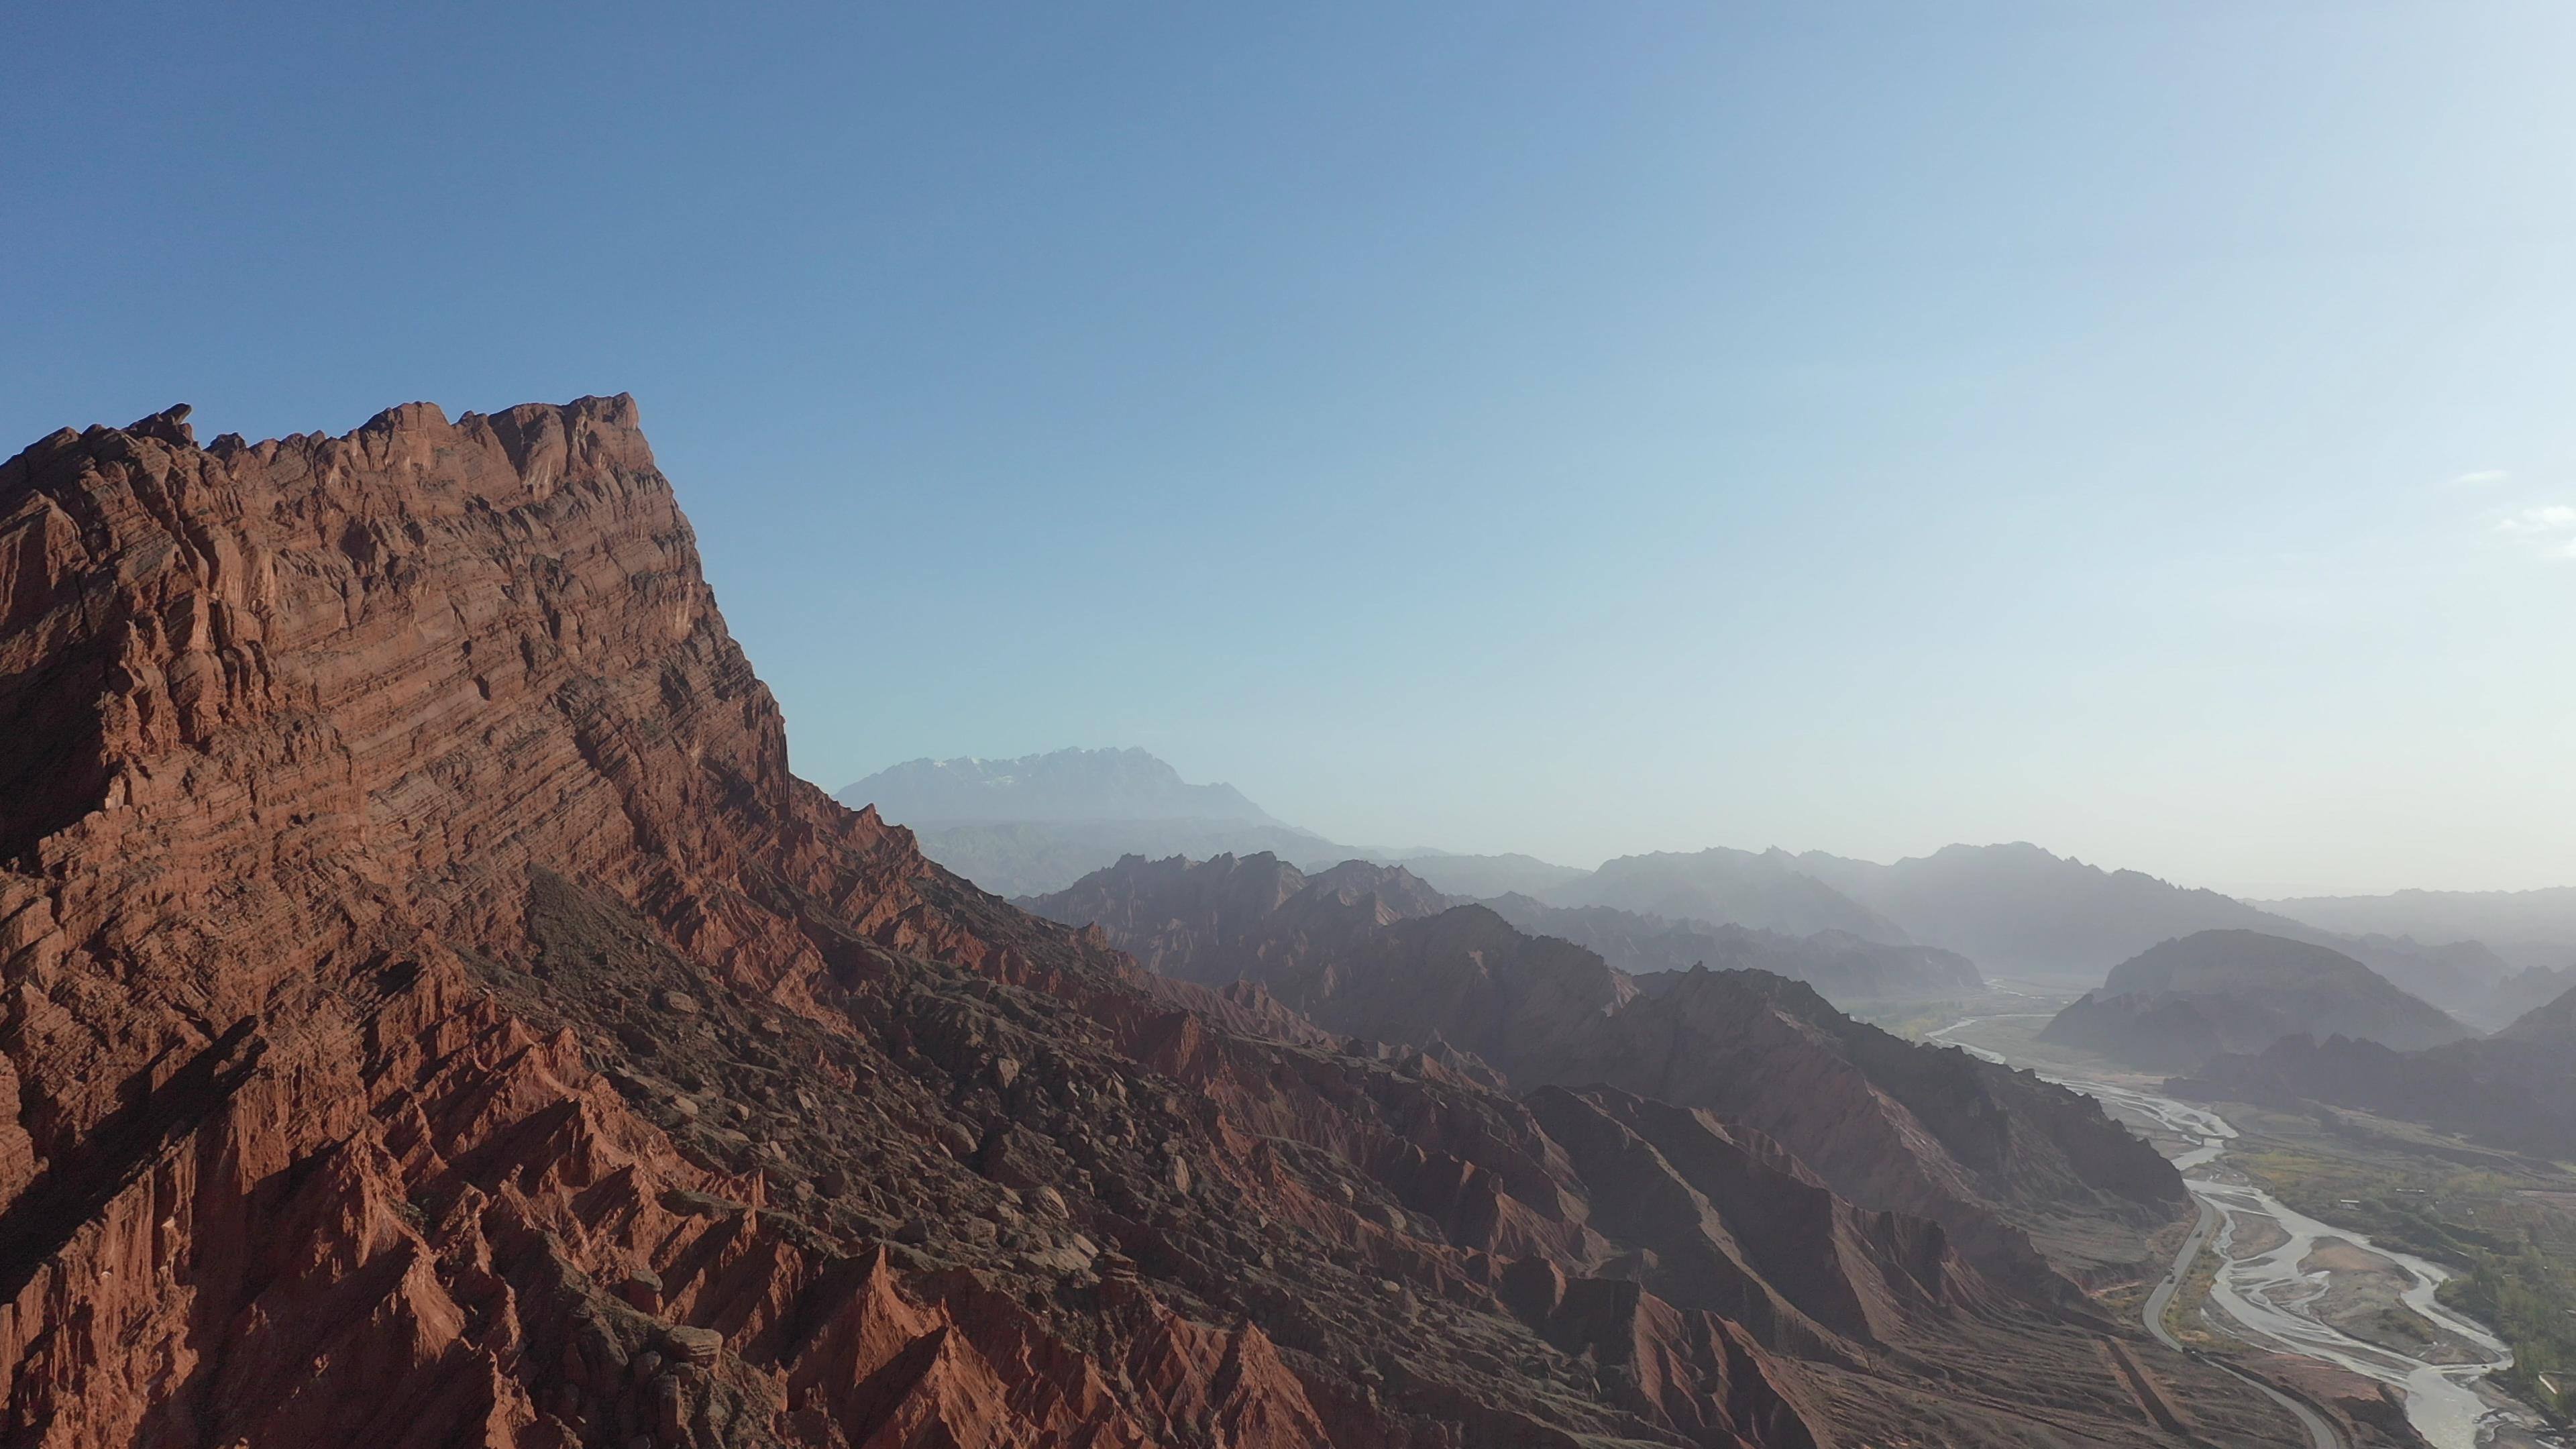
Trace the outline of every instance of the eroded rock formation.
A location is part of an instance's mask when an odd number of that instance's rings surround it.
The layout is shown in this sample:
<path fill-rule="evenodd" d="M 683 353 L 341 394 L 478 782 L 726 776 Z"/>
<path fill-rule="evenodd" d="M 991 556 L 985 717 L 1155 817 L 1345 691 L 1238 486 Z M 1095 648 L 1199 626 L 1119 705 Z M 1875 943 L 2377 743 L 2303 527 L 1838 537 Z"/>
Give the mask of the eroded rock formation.
<path fill-rule="evenodd" d="M 1156 978 L 1091 933 L 1029 917 L 923 861 L 908 835 L 791 777 L 779 711 L 727 633 L 629 399 L 448 418 L 425 404 L 390 410 L 350 435 L 197 445 L 181 412 L 43 439 L 0 470 L 0 1072 L 0 1438 L 67 1449 L 136 1445 L 1404 1446 L 2160 1442 L 2086 1326 L 1992 1283 L 1922 1216 L 1854 1206 L 1763 1133 L 1607 1087 L 1512 1098 L 1455 1049 L 1350 1050 L 1259 988 Z M 2228 1403 L 2229 1381 L 2171 1364 L 2189 1392 Z"/>

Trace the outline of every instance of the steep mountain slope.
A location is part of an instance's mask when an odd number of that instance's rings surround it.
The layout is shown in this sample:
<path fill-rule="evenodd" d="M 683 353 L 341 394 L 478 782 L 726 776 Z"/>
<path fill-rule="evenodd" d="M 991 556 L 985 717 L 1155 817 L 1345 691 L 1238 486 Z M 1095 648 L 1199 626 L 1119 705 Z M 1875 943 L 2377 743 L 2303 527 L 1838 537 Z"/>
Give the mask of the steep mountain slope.
<path fill-rule="evenodd" d="M 2531 1010 L 2495 1034 L 2495 1040 L 2569 1049 L 2572 1061 L 2576 1061 L 2576 989 L 2572 989 Z"/>
<path fill-rule="evenodd" d="M 2402 937 L 2424 942 L 2482 941 L 2515 968 L 2576 965 L 2576 885 L 2514 892 L 2404 890 L 2381 896 L 2312 897 L 2257 901 L 2252 904 L 2317 928 L 2346 935 Z"/>
<path fill-rule="evenodd" d="M 424 404 L 389 411 L 350 435 L 197 446 L 180 413 L 45 439 L 0 468 L 0 776 L 0 1439 L 28 1445 L 1095 1446 L 1827 1445 L 1935 1429 L 1945 1443 L 2160 1442 L 2093 1333 L 1990 1283 L 1928 1222 L 1834 1203 L 1761 1137 L 1600 1091 L 1519 1103 L 1461 1080 L 1425 1053 L 1393 1061 L 1329 1050 L 1273 1001 L 1152 977 L 1090 936 L 1019 913 L 924 860 L 909 836 L 790 777 L 778 710 L 728 635 L 627 399 L 447 419 Z M 2270 1423 L 2230 1381 L 2173 1361 L 2176 1394 L 2231 1422 Z"/>
<path fill-rule="evenodd" d="M 1606 861 L 1595 873 L 1541 894 L 1546 903 L 1563 907 L 1606 906 L 1642 914 L 1739 925 L 1801 936 L 1823 931 L 1843 931 L 1870 941 L 1906 943 L 1908 934 L 1898 925 L 1797 866 L 1793 858 L 1780 851 L 1756 853 L 1720 847 L 1694 853 L 1656 853 Z"/>
<path fill-rule="evenodd" d="M 2431 945 L 2401 937 L 2349 937 L 2276 915 L 2212 891 L 2183 888 L 2133 870 L 2108 871 L 2022 843 L 1947 847 L 1931 855 L 1884 865 L 1811 852 L 1793 858 L 1795 865 L 1897 923 L 1915 939 L 1965 953 L 1989 973 L 2087 982 L 2157 943 L 2207 930 L 2248 930 L 2325 946 L 2359 960 L 2408 991 L 2448 1011 L 2472 1014 L 2489 1002 L 2507 969 L 2478 943 L 2447 940 Z"/>
<path fill-rule="evenodd" d="M 2345 1037 L 2285 1039 L 2254 1055 L 2227 1055 L 2170 1084 L 2179 1095 L 2293 1105 L 2306 1101 L 2324 1102 L 2425 1123 L 2506 1148 L 2559 1159 L 2576 1157 L 2576 990 L 2572 990 L 2489 1037 L 2408 1052 Z"/>
<path fill-rule="evenodd" d="M 2430 947 L 2412 938 L 2381 935 L 2342 936 L 2310 930 L 2293 933 L 2294 937 L 2316 941 L 2362 962 L 2400 988 L 2465 1020 L 2490 1029 L 2503 1025 L 2535 1002 L 2512 1007 L 2514 968 L 2481 941 L 2465 940 Z"/>
<path fill-rule="evenodd" d="M 2576 964 L 2554 968 L 2531 967 L 2509 976 L 2485 992 L 2476 1003 L 2475 1014 L 2464 1018 L 2473 1024 L 2501 1031 L 2576 990 Z"/>
<path fill-rule="evenodd" d="M 1315 870 L 1350 858 L 1409 865 L 1453 894 L 1481 895 L 1554 886 L 1589 873 L 1520 855 L 1475 855 L 1436 851 L 1390 851 L 1341 845 L 1275 819 L 1228 784 L 1187 784 L 1169 764 L 1141 749 L 1069 749 L 1004 761 L 967 758 L 908 761 L 843 788 L 835 798 L 855 809 L 874 804 L 885 819 L 912 827 L 925 854 L 952 870 L 1005 897 L 1056 892 L 1132 853 L 1152 859 L 1271 853 L 1285 860 L 1317 862 Z"/>
<path fill-rule="evenodd" d="M 1340 951 L 1387 923 L 1441 913 L 1451 902 L 1403 868 L 1353 860 L 1312 875 L 1268 854 L 1246 857 L 1220 856 L 1205 860 L 1124 858 L 1113 867 L 1094 873 L 1065 891 L 1019 902 L 1040 915 L 1069 924 L 1098 926 L 1113 945 L 1162 975 L 1209 985 L 1266 978 L 1266 963 L 1301 963 Z"/>
<path fill-rule="evenodd" d="M 1981 976 L 1965 957 L 1933 947 L 1885 944 L 1833 930 L 1803 936 L 1688 920 L 1675 920 L 1605 907 L 1553 907 L 1515 893 L 1482 902 L 1524 932 L 1560 937 L 1596 953 L 1615 968 L 1640 977 L 1640 986 L 1652 994 L 1692 967 L 1760 970 L 1806 982 L 1832 1002 L 1933 998 L 1983 987 Z"/>
<path fill-rule="evenodd" d="M 1443 852 L 1403 852 L 1388 854 L 1354 851 L 1329 858 L 1312 855 L 1293 857 L 1328 865 L 1339 859 L 1362 858 L 1404 867 L 1445 894 L 1463 898 L 1486 898 L 1516 893 L 1533 897 L 1588 876 L 1592 872 L 1540 860 L 1524 854 L 1478 855 Z"/>
<path fill-rule="evenodd" d="M 1989 973 L 2089 978 L 2163 941 L 2209 929 L 2276 929 L 2289 924 L 2213 891 L 2184 889 L 2136 871 L 2108 871 L 2022 843 L 1982 846 L 1952 845 L 1932 854 L 1883 865 L 1812 852 L 1792 857 L 1795 866 L 1883 915 L 1918 939 L 1964 953 Z M 2291 924 L 2287 935 L 2309 934 Z"/>
<path fill-rule="evenodd" d="M 885 819 L 912 827 L 926 856 L 989 889 L 1008 896 L 1055 890 L 1130 853 L 1160 856 L 1272 851 L 1296 858 L 1333 849 L 1319 836 L 1281 823 L 1228 784 L 1189 784 L 1166 762 L 1141 749 L 1066 749 L 1012 760 L 920 759 L 889 768 L 846 787 L 836 797 L 854 809 L 874 805 Z"/>
<path fill-rule="evenodd" d="M 2112 969 L 2104 986 L 2067 1007 L 2041 1032 L 2044 1040 L 2096 1050 L 2131 1064 L 2167 1070 L 2189 1070 L 2222 1052 L 2259 1052 L 2289 1035 L 2350 1036 L 2405 1050 L 2456 1041 L 2470 1034 L 2459 1024 L 2351 958 L 2323 947 L 2251 931 L 2221 930 L 2167 941 Z"/>
<path fill-rule="evenodd" d="M 1956 1053 L 1915 1046 L 1844 1018 L 1807 987 L 1756 972 L 1690 971 L 1643 1001 L 1636 980 L 1564 939 L 1524 934 L 1482 905 L 1447 909 L 1407 874 L 1353 862 L 1313 881 L 1273 860 L 1199 862 L 1128 860 L 1032 907 L 1061 921 L 1092 924 L 1155 970 L 1209 985 L 1245 978 L 1331 1030 L 1473 1054 L 1520 1087 L 1603 1084 L 1737 1119 L 1777 1138 L 1853 1201 L 1939 1220 L 1989 1272 L 2028 1285 L 2045 1276 L 2023 1235 L 2034 1230 L 2089 1268 L 2120 1256 L 2076 1248 L 2088 1219 L 2137 1230 L 2181 1210 L 2182 1187 L 2168 1166 L 2084 1099 Z"/>
<path fill-rule="evenodd" d="M 915 833 L 926 856 L 984 888 L 1006 896 L 1034 895 L 1061 889 L 1127 855 L 1205 858 L 1213 855 L 1274 853 L 1290 859 L 1333 850 L 1318 838 L 1295 828 L 1230 821 L 1188 820 L 1113 820 L 1109 821 L 1027 822 L 918 827 Z"/>

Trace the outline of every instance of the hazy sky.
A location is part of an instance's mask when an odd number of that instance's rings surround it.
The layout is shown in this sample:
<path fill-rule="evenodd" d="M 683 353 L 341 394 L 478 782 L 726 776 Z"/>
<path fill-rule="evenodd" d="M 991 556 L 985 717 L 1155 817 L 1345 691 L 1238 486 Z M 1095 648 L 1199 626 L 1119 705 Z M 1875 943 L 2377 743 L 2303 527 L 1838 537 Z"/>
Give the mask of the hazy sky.
<path fill-rule="evenodd" d="M 457 411 L 629 389 L 694 521 L 731 625 L 786 705 L 798 770 L 830 788 L 902 758 L 1138 743 L 1343 842 L 1524 850 L 1579 864 L 1638 849 L 1777 844 L 1877 857 L 2007 838 L 2233 890 L 2576 883 L 2576 9 L 2563 4 L 1505 5 L 8 6 L 0 159 L 0 453 L 51 430 L 195 402 L 202 435 L 349 429 L 386 404 L 426 397 Z"/>

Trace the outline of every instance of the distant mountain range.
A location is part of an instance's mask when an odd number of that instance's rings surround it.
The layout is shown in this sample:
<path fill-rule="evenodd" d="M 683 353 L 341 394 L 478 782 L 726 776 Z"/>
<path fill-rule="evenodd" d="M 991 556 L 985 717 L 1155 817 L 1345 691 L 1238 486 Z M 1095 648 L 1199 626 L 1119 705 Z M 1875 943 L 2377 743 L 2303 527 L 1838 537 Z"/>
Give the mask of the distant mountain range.
<path fill-rule="evenodd" d="M 1524 854 L 1474 855 L 1422 850 L 1391 852 L 1371 852 L 1362 850 L 1348 856 L 1403 866 L 1446 895 L 1479 900 L 1513 894 L 1536 897 L 1591 875 L 1589 871 L 1543 861 Z"/>
<path fill-rule="evenodd" d="M 0 1095 L 0 1363 L 10 1444 L 926 1446 L 1703 1446 L 2150 1444 L 2136 1362 L 2108 1356 L 2113 1320 L 2033 1247 L 2058 1243 L 2070 1273 L 2130 1273 L 2190 1208 L 2179 1174 L 2085 1096 L 1844 1019 L 1804 985 L 1755 972 L 1692 972 L 1651 1003 L 1597 957 L 1365 861 L 1307 878 L 1277 861 L 1135 866 L 1092 884 L 1097 931 L 1034 917 L 922 857 L 917 837 L 794 777 L 780 708 L 731 637 L 629 397 L 458 418 L 417 403 L 348 434 L 197 446 L 180 406 L 123 428 L 58 429 L 0 467 Z M 863 791 L 996 830 L 1083 825 L 1101 811 L 1241 810 L 1132 755 L 897 772 Z M 2156 1389 L 2220 1425 L 2250 1401 L 2233 1378 L 2171 1358 Z"/>
<path fill-rule="evenodd" d="M 2211 930 L 2160 944 L 2113 968 L 2103 986 L 2064 1009 L 2041 1033 L 2043 1040 L 2094 1050 L 2137 1067 L 2189 1072 L 2221 1054 L 2262 1052 L 2286 1037 L 2343 1035 L 2406 1050 L 2442 1045 L 2470 1035 L 2462 1025 L 2350 957 L 2316 944 L 2243 930 Z"/>
<path fill-rule="evenodd" d="M 1697 853 L 1657 853 L 1611 859 L 1590 875 L 1566 882 L 1542 896 L 1550 904 L 1569 907 L 1604 906 L 1655 916 L 1727 923 L 1797 935 L 1836 930 L 1866 940 L 1903 945 L 1911 940 L 1905 929 L 1801 868 L 1795 858 L 1777 850 L 1760 853 L 1714 847 Z"/>
<path fill-rule="evenodd" d="M 2288 1037 L 2255 1054 L 2222 1055 L 2191 1075 L 2167 1083 L 2176 1096 L 2290 1106 L 2319 1102 L 2425 1123 L 2500 1147 L 2558 1159 L 2576 1158 L 2576 987 L 2491 1035 L 2412 1052 L 2349 1037 Z"/>
<path fill-rule="evenodd" d="M 2481 941 L 2512 968 L 2562 968 L 2576 965 L 2576 886 L 2513 892 L 2483 892 L 2404 890 L 2379 896 L 2324 896 L 2258 901 L 2252 904 L 2318 928 L 2356 936 L 2402 937 L 2424 942 Z"/>
<path fill-rule="evenodd" d="M 874 804 L 885 820 L 912 828 L 924 854 L 999 895 L 1027 897 L 1060 890 L 1131 853 L 1149 858 L 1273 855 L 1320 868 L 1351 858 L 1407 866 L 1443 893 L 1471 897 L 1550 889 L 1590 873 L 1517 854 L 1473 855 L 1419 848 L 1397 849 L 1348 846 L 1278 820 L 1228 784 L 1188 784 L 1170 764 L 1142 749 L 1074 749 L 1003 760 L 922 758 L 891 767 L 844 787 L 834 798 L 855 809 Z"/>
<path fill-rule="evenodd" d="M 2139 1140 L 2030 1076 L 1903 1040 L 1840 1015 L 1809 985 L 1761 970 L 1690 970 L 1646 986 L 1568 939 L 1524 932 L 1487 905 L 1450 903 L 1405 869 L 1354 861 L 1311 876 L 1273 857 L 1149 861 L 1131 856 L 1062 892 L 1020 904 L 1066 924 L 1089 927 L 1160 975 L 1241 995 L 1252 990 L 1334 1032 L 1412 1047 L 1442 1073 L 1501 1082 L 1543 1104 L 1545 1087 L 1601 1088 L 1714 1112 L 1772 1135 L 1855 1201 L 1932 1218 L 1989 1277 L 2045 1302 L 2079 1301 L 2031 1252 L 2031 1233 L 2078 1260 L 2106 1223 L 2161 1223 L 2181 1200 L 2173 1170 Z"/>
<path fill-rule="evenodd" d="M 1171 765 L 1143 749 L 1066 749 L 1007 760 L 922 758 L 893 766 L 847 786 L 835 797 L 855 809 L 873 803 L 888 820 L 915 826 L 1050 822 L 1161 821 L 1222 821 L 1276 827 L 1284 825 L 1228 784 L 1186 784 Z"/>
<path fill-rule="evenodd" d="M 1305 862 L 1336 854 L 1329 843 L 1293 828 L 1244 822 L 1184 820 L 1047 821 L 912 827 L 925 855 L 998 895 L 1016 898 L 1055 891 L 1126 856 L 1208 858 L 1219 855 L 1271 853 Z"/>
<path fill-rule="evenodd" d="M 1885 865 L 1811 852 L 1787 858 L 1797 867 L 1882 914 L 1919 939 L 1965 953 L 1990 973 L 2092 980 L 2158 942 L 2211 929 L 2281 927 L 2303 935 L 2307 930 L 2213 891 L 2184 888 L 2137 871 L 2106 870 L 2025 842 L 1982 846 L 1952 845 L 1931 854 Z"/>
<path fill-rule="evenodd" d="M 2129 870 L 2109 870 L 2029 844 L 1958 845 L 1885 864 L 1820 853 L 1726 849 L 1621 856 L 1592 871 L 1533 858 L 1349 845 L 1281 821 L 1230 785 L 1188 783 L 1167 763 L 1140 749 L 1064 750 L 1010 760 L 911 760 L 846 787 L 837 798 L 913 828 L 925 854 L 1003 896 L 1056 893 L 1129 854 L 1150 858 L 1272 855 L 1316 871 L 1350 859 L 1404 867 L 1441 895 L 1474 900 L 1526 899 L 1516 910 L 1602 908 L 1657 922 L 1604 920 L 1559 931 L 1646 974 L 1657 955 L 1699 958 L 1688 923 L 1735 926 L 1804 941 L 1829 933 L 1844 941 L 1845 968 L 1838 976 L 1810 956 L 1808 978 L 1850 997 L 1867 981 L 1940 980 L 1937 956 L 1869 956 L 1860 946 L 1909 947 L 1961 957 L 1985 974 L 2087 984 L 2159 943 L 2213 930 L 2248 931 L 2317 945 L 2354 959 L 2411 994 L 2479 1028 L 2500 1027 L 2575 981 L 2576 889 L 2511 893 L 2419 892 L 2252 903 Z M 1736 959 L 1745 940 L 1711 950 L 1708 960 Z"/>
<path fill-rule="evenodd" d="M 1671 919 L 1604 906 L 1555 907 L 1514 892 L 1483 903 L 1523 932 L 1563 939 L 1600 955 L 1609 965 L 1636 976 L 1646 993 L 1657 994 L 1679 974 L 1703 965 L 1715 969 L 1756 969 L 1803 981 L 1840 1006 L 1882 999 L 1924 999 L 1981 989 L 1984 983 L 1973 963 L 1959 954 L 1932 947 L 1885 943 L 1830 929 L 1802 935 L 1695 919 Z"/>

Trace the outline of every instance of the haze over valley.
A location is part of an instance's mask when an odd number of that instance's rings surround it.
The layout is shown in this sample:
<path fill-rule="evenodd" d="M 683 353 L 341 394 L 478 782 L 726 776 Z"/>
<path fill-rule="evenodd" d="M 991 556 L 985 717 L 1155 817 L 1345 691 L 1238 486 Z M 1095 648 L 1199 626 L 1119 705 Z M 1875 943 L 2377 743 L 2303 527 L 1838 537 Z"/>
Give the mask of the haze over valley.
<path fill-rule="evenodd" d="M 2576 186 L 2576 7 L 2522 0 L 2425 5 L 1361 5 L 199 6 L 137 0 L 2 12 L 0 347 L 0 1449 L 2576 1449 Z"/>
<path fill-rule="evenodd" d="M 1891 1155 L 1837 1109 L 1816 1116 L 1814 1071 L 1765 1022 L 1810 1032 L 1842 1010 L 2023 1066 L 2090 1096 L 2175 1158 L 2202 1218 L 2141 1310 L 2152 1337 L 2190 1355 L 2272 1355 L 2242 1380 L 2277 1400 L 2316 1445 L 2530 1443 L 2565 1402 L 2560 1370 L 2576 1343 L 2576 1225 L 2547 1203 L 2575 1202 L 2576 1041 L 2576 926 L 2567 891 L 2429 892 L 2251 901 L 2067 858 L 2031 844 L 1961 845 L 1894 862 L 1728 847 L 1617 856 L 1594 865 L 1330 843 L 1222 786 L 1189 785 L 1166 763 L 1133 749 L 1061 751 L 1009 761 L 918 761 L 846 787 L 842 800 L 920 819 L 924 849 L 1023 889 L 1021 905 L 1101 938 L 1159 973 L 1227 990 L 1255 1014 L 1286 1011 L 1357 1044 L 1394 1042 L 1427 1069 L 1518 1091 L 1586 1082 L 1755 1124 L 1862 1200 L 1901 1201 L 1944 1226 L 1983 1273 L 2014 1282 L 2034 1265 L 1969 1205 L 1996 1213 L 2058 1271 L 2113 1302 L 2140 1255 L 2174 1250 L 2118 1193 L 2156 1190 L 2081 1148 L 2074 1175 L 1978 1179 L 1969 1155 L 1909 1187 L 1886 1176 Z M 1833 1057 L 1918 1114 L 1895 1038 L 1847 1019 Z"/>
<path fill-rule="evenodd" d="M 2183 937 L 2244 946 L 2226 974 L 2252 981 L 2263 953 L 2340 964 L 2354 993 L 2438 1008 L 2413 1028 L 2379 1027 L 2405 1045 L 2429 1045 L 2446 1031 L 2497 1029 L 2576 986 L 2576 891 L 2425 893 L 2256 903 L 2062 857 L 2033 844 L 1959 845 L 1894 863 L 1726 847 L 1614 857 L 1589 868 L 1529 858 L 1344 845 L 1284 822 L 1227 784 L 1188 784 L 1168 762 L 1135 749 L 1068 749 L 1006 761 L 918 759 L 845 786 L 836 798 L 915 829 L 927 854 L 1002 895 L 1048 898 L 1123 860 L 1268 856 L 1316 873 L 1350 861 L 1401 867 L 1418 885 L 1458 903 L 1482 903 L 1529 932 L 1564 937 L 1637 974 L 1763 961 L 1768 969 L 1815 982 L 1831 996 L 1929 999 L 1997 975 L 2081 988 L 2118 980 L 2117 969 Z M 2289 1022 L 2287 1033 L 2335 1034 L 2342 1027 L 2331 988 L 2281 1017 L 2236 1001 L 2223 1014 Z"/>

